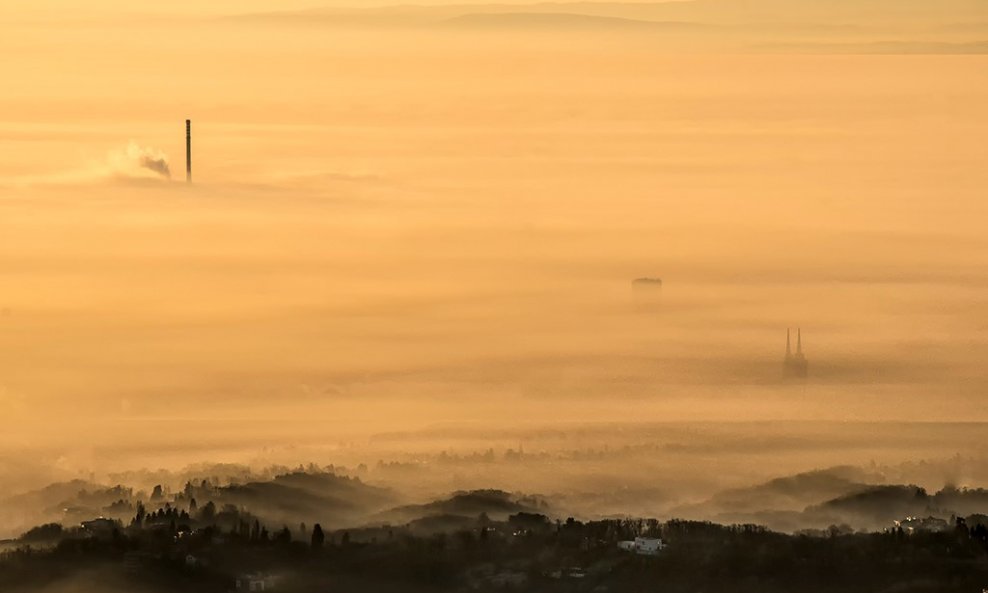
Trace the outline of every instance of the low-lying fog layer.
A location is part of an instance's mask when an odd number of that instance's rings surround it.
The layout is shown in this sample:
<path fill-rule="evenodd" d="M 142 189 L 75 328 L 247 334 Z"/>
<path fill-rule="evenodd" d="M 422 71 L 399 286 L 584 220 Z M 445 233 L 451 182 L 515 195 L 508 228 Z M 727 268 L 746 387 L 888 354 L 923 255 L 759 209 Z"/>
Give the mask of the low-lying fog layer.
<path fill-rule="evenodd" d="M 129 523 L 141 505 L 152 511 L 167 506 L 178 509 L 212 502 L 218 509 L 231 504 L 270 525 L 318 523 L 334 530 L 395 525 L 451 515 L 473 520 L 481 513 L 499 516 L 520 511 L 540 512 L 554 518 L 660 517 L 711 520 L 723 523 L 756 523 L 781 531 L 826 528 L 837 523 L 864 530 L 881 529 L 906 516 L 967 516 L 985 511 L 988 491 L 975 486 L 988 482 L 988 461 L 979 442 L 985 424 L 772 422 L 734 423 L 674 423 L 598 424 L 488 430 L 480 425 L 377 435 L 368 442 L 329 446 L 317 440 L 255 450 L 223 450 L 226 459 L 249 458 L 250 463 L 196 464 L 174 470 L 145 468 L 135 471 L 110 471 L 62 481 L 0 500 L 0 535 L 15 536 L 35 526 L 56 521 L 68 527 L 101 515 Z M 128 449 L 113 451 L 118 459 L 168 462 L 160 453 Z M 332 464 L 290 464 L 299 459 L 332 460 Z M 174 467 L 183 452 L 171 450 Z M 835 459 L 845 460 L 844 465 L 828 466 Z"/>
<path fill-rule="evenodd" d="M 316 21 L 190 18 L 160 25 L 130 15 L 110 22 L 33 20 L 0 27 L 0 51 L 32 58 L 0 62 L 0 282 L 0 491 L 13 494 L 74 477 L 112 485 L 112 473 L 143 468 L 177 470 L 195 462 L 366 464 L 445 452 L 462 456 L 511 447 L 567 459 L 482 473 L 465 462 L 455 471 L 397 482 L 418 500 L 460 488 L 494 487 L 583 498 L 575 507 L 603 513 L 620 512 L 622 504 L 598 504 L 611 482 L 636 490 L 625 511 L 667 512 L 727 488 L 832 465 L 896 465 L 913 459 L 985 456 L 977 425 L 935 424 L 987 421 L 988 356 L 983 138 L 988 129 L 988 65 L 983 55 L 829 55 L 825 52 L 729 53 L 653 44 L 655 32 L 567 31 L 502 20 L 482 34 L 447 28 L 326 30 Z M 810 371 L 805 384 L 782 381 L 786 327 L 801 328 Z M 184 123 L 193 119 L 195 185 L 184 184 Z M 935 489 L 949 483 L 978 485 L 979 475 L 908 478 Z M 632 291 L 633 278 L 661 277 L 662 289 Z M 843 34 L 824 28 L 810 35 L 819 43 L 845 42 Z M 584 458 L 577 451 L 633 449 L 616 457 Z M 976 28 L 949 37 L 929 42 L 973 43 Z M 870 29 L 868 42 L 900 38 Z"/>

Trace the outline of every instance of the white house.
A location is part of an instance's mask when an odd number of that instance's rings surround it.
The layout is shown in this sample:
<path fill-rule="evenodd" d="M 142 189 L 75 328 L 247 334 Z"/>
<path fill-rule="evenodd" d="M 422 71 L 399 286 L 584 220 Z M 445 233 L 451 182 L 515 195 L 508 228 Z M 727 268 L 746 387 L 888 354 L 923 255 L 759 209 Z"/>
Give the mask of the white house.
<path fill-rule="evenodd" d="M 618 547 L 623 550 L 636 553 L 636 554 L 646 556 L 657 556 L 667 545 L 661 539 L 655 538 L 649 538 L 637 537 L 632 541 L 624 541 L 618 542 Z"/>

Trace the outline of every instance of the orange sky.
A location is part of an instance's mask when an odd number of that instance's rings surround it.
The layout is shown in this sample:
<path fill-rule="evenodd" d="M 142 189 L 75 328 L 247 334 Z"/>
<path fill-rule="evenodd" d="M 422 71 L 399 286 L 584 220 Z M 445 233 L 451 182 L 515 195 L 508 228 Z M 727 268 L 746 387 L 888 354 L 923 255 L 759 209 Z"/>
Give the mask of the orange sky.
<path fill-rule="evenodd" d="M 57 12 L 25 24 L 0 26 L 4 92 L 0 99 L 0 379 L 4 452 L 68 446 L 82 434 L 104 444 L 127 438 L 154 445 L 194 438 L 154 429 L 163 422 L 210 423 L 219 438 L 236 438 L 246 424 L 275 440 L 298 418 L 317 418 L 349 435 L 482 419 L 493 423 L 711 419 L 986 420 L 988 302 L 983 298 L 986 262 L 983 143 L 988 128 L 988 64 L 974 44 L 982 33 L 949 30 L 952 13 L 918 28 L 870 25 L 865 33 L 785 27 L 779 33 L 627 30 L 608 23 L 527 22 L 417 26 L 199 18 L 199 3 L 167 3 L 172 20 L 127 15 L 111 2 L 97 4 L 113 16 L 71 21 L 87 14 L 52 0 L 41 5 Z M 778 382 L 786 326 L 804 326 L 813 378 L 795 390 Z M 666 281 L 658 308 L 642 312 L 631 297 L 630 280 L 659 275 Z M 184 186 L 184 118 L 195 120 L 195 187 Z M 210 3 L 210 15 L 274 8 L 275 3 Z M 171 180 L 140 167 L 142 155 L 168 159 Z"/>

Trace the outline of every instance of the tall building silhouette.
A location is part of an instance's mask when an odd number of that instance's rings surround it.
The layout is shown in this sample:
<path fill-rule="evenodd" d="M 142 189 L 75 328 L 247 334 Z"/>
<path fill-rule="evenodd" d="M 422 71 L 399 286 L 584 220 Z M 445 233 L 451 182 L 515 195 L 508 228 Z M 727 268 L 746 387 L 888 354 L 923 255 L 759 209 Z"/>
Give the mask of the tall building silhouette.
<path fill-rule="evenodd" d="M 635 308 L 643 312 L 654 311 L 659 306 L 663 284 L 661 278 L 651 277 L 645 277 L 632 280 L 632 291 L 634 304 Z"/>
<path fill-rule="evenodd" d="M 800 379 L 806 379 L 808 372 L 808 362 L 802 350 L 801 337 L 801 329 L 797 328 L 797 342 L 795 355 L 792 351 L 791 340 L 791 330 L 787 328 L 787 337 L 786 352 L 783 367 L 783 374 L 785 378 Z"/>

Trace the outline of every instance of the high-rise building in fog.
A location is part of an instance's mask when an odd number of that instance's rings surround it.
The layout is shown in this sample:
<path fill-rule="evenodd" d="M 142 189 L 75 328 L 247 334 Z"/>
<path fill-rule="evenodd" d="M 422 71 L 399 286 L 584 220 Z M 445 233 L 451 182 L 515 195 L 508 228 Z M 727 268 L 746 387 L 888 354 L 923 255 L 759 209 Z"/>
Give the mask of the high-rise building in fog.
<path fill-rule="evenodd" d="M 663 284 L 661 279 L 656 277 L 643 277 L 632 280 L 632 290 L 635 307 L 642 311 L 653 311 L 659 304 Z"/>
<path fill-rule="evenodd" d="M 801 329 L 797 328 L 797 344 L 795 353 L 792 352 L 791 339 L 791 331 L 787 328 L 787 338 L 786 351 L 783 368 L 783 375 L 787 378 L 806 378 L 808 373 L 808 362 L 802 350 L 801 337 Z"/>

